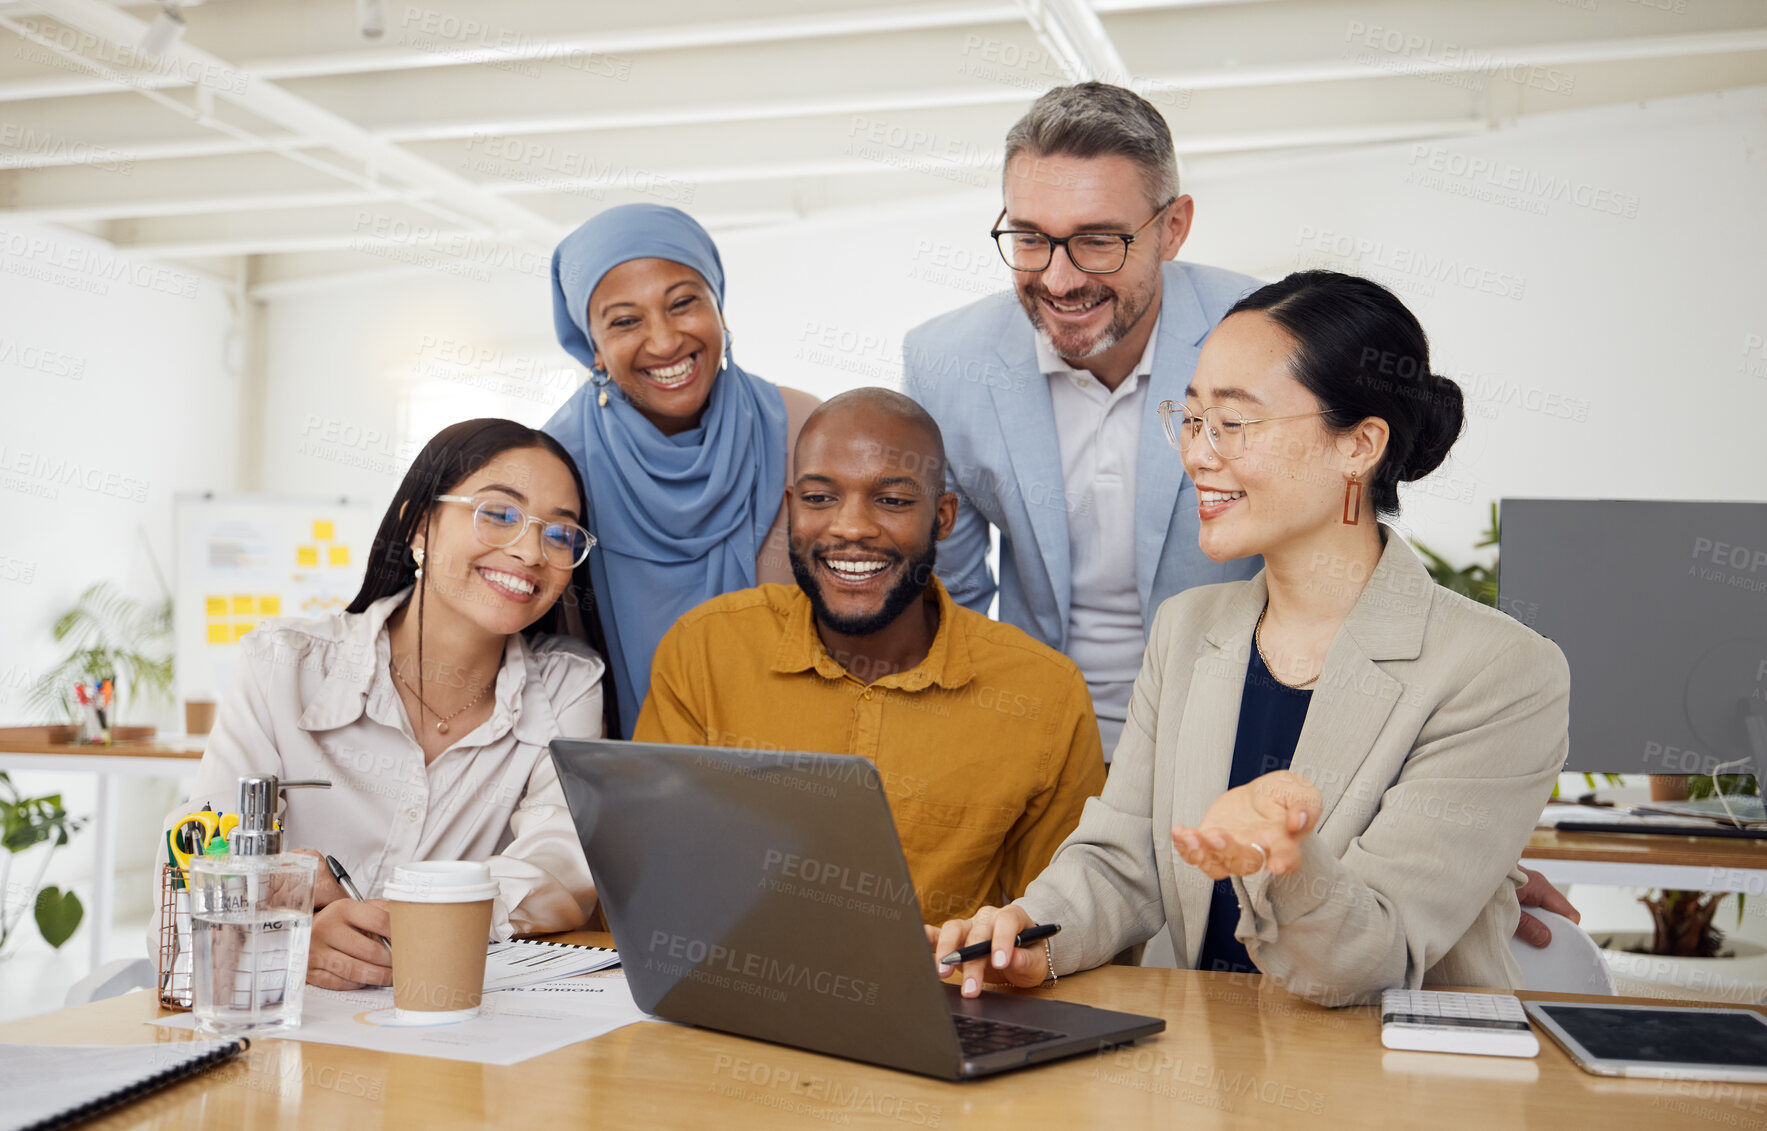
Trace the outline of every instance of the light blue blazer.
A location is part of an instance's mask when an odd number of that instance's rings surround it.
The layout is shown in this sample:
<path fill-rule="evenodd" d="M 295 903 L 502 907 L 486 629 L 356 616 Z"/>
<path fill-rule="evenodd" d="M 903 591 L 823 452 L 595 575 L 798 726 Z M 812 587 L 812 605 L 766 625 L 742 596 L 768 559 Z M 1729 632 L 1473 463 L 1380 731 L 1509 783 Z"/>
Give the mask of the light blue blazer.
<path fill-rule="evenodd" d="M 1064 653 L 1071 600 L 1068 512 L 1051 397 L 1037 358 L 1034 330 L 1013 292 L 1002 292 L 931 320 L 910 331 L 904 341 L 904 392 L 924 406 L 940 425 L 950 464 L 948 481 L 961 498 L 954 532 L 938 546 L 937 573 L 956 602 L 984 614 L 998 587 L 999 618 Z M 1163 266 L 1161 314 L 1137 462 L 1134 508 L 1134 564 L 1144 626 L 1152 626 L 1154 609 L 1172 595 L 1194 586 L 1249 579 L 1261 569 L 1261 558 L 1214 563 L 1199 550 L 1195 494 L 1178 452 L 1168 444 L 1156 410 L 1160 400 L 1181 400 L 1192 377 L 1202 342 L 1235 301 L 1261 284 L 1251 277 L 1217 268 L 1170 261 Z M 990 525 L 1001 531 L 999 586 L 986 563 Z"/>

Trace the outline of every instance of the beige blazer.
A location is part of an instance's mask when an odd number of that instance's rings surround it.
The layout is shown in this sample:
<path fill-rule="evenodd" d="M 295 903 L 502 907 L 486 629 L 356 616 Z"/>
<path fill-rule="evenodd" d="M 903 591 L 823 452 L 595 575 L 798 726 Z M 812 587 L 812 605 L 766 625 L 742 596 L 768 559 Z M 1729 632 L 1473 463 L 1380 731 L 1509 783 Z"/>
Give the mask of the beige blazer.
<path fill-rule="evenodd" d="M 1323 794 L 1323 818 L 1303 843 L 1303 866 L 1284 878 L 1261 873 L 1233 881 L 1242 912 L 1235 932 L 1260 970 L 1299 994 L 1330 1005 L 1372 1000 L 1384 988 L 1439 984 L 1516 988 L 1521 978 L 1507 947 L 1519 914 L 1511 873 L 1564 761 L 1568 746 L 1569 670 L 1558 647 L 1508 616 L 1437 586 L 1400 536 L 1384 527 L 1386 545 L 1378 565 L 1328 651 L 1291 764 Z M 1092 968 L 1165 927 L 1177 954 L 1194 967 L 1202 944 L 1213 882 L 1178 857 L 1168 834 L 1172 824 L 1195 826 L 1227 786 L 1253 629 L 1267 598 L 1265 574 L 1250 580 L 1189 589 L 1161 604 L 1105 791 L 1087 803 L 1079 826 L 1019 902 L 1037 922 L 1063 924 L 1051 947 L 1057 973 Z"/>

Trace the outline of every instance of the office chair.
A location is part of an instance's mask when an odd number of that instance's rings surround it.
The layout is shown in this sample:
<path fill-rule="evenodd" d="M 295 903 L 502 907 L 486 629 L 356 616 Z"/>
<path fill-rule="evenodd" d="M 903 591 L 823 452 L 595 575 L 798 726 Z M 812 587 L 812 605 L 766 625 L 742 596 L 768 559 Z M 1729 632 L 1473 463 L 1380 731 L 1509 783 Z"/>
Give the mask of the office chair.
<path fill-rule="evenodd" d="M 1509 941 L 1510 951 L 1523 973 L 1523 989 L 1599 995 L 1614 995 L 1616 991 L 1612 974 L 1604 960 L 1600 949 L 1581 927 L 1563 916 L 1537 908 L 1526 909 L 1549 928 L 1553 938 L 1546 948 L 1537 948 L 1514 937 Z"/>

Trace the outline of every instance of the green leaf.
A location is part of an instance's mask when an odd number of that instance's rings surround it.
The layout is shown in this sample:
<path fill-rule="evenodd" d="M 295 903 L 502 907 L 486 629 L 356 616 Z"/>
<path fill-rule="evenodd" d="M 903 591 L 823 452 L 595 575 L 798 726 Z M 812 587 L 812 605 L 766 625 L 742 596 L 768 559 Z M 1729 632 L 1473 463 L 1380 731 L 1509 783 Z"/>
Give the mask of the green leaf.
<path fill-rule="evenodd" d="M 49 828 L 32 823 L 20 822 L 16 824 L 9 820 L 1 845 L 9 851 L 15 853 L 21 852 L 47 839 L 51 832 Z"/>
<path fill-rule="evenodd" d="M 34 911 L 34 918 L 44 938 L 52 947 L 57 949 L 70 938 L 79 925 L 83 916 L 83 908 L 76 894 L 71 890 L 63 892 L 58 887 L 50 886 L 39 891 Z"/>

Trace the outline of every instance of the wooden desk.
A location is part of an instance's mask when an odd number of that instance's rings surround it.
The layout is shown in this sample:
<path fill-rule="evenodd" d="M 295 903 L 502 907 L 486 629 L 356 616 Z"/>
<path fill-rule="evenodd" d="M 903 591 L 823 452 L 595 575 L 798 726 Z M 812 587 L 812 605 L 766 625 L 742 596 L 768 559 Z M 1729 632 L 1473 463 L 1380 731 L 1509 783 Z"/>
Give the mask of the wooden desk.
<path fill-rule="evenodd" d="M 103 963 L 113 917 L 116 864 L 116 829 L 117 779 L 121 777 L 178 777 L 195 773 L 207 736 L 170 736 L 161 740 L 121 742 L 106 746 L 53 743 L 9 738 L 0 743 L 0 771 L 92 772 L 97 778 L 97 795 L 92 824 L 94 868 L 88 935 L 92 967 Z"/>
<path fill-rule="evenodd" d="M 1767 840 L 1715 837 L 1694 837 L 1639 833 L 1600 833 L 1537 828 L 1523 853 L 1522 864 L 1545 874 L 1554 884 L 1581 883 L 1673 889 L 1767 893 Z"/>
<path fill-rule="evenodd" d="M 816 1127 L 1239 1128 L 1600 1128 L 1604 1131 L 1696 1126 L 1767 1127 L 1767 1087 L 1601 1079 L 1580 1072 L 1546 1036 L 1537 1060 L 1439 1056 L 1383 1050 L 1373 1007 L 1327 1010 L 1302 1002 L 1251 977 L 1128 967 L 1107 967 L 1061 980 L 1051 997 L 1166 1017 L 1167 1032 L 1133 1046 L 972 1083 L 950 1084 L 689 1027 L 642 1023 L 504 1069 L 286 1040 L 261 1039 L 241 1061 L 141 1101 L 95 1125 L 108 1128 L 453 1127 Z M 144 992 L 0 1026 L 0 1041 L 48 1043 L 151 1043 L 190 1036 L 141 1024 L 157 1010 Z M 608 945 L 608 936 L 583 932 L 565 938 Z"/>

